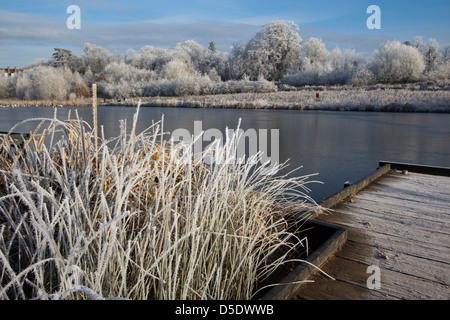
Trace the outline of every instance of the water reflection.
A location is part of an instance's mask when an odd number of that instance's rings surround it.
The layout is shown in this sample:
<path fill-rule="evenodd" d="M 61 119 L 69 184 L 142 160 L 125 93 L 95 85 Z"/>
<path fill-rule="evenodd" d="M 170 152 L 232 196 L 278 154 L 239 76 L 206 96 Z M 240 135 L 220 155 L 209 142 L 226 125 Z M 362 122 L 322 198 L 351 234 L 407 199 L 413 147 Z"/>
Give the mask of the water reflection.
<path fill-rule="evenodd" d="M 152 121 L 160 121 L 164 114 L 164 131 L 169 133 L 180 127 L 194 133 L 194 121 L 203 121 L 203 131 L 213 127 L 225 132 L 225 127 L 236 128 L 241 117 L 241 129 L 280 129 L 280 161 L 290 160 L 290 169 L 304 166 L 296 173 L 303 174 L 319 173 L 317 179 L 325 183 L 311 185 L 313 199 L 320 200 L 342 189 L 345 180 L 356 181 L 368 174 L 376 168 L 379 160 L 388 160 L 438 166 L 450 166 L 450 115 L 446 114 L 380 113 L 294 111 L 203 109 L 159 108 L 141 108 L 138 124 L 138 133 L 151 125 Z M 116 137 L 120 131 L 119 120 L 126 119 L 128 128 L 131 128 L 135 108 L 125 107 L 100 107 L 98 114 L 99 125 L 104 125 L 105 137 Z M 53 118 L 54 107 L 25 107 L 23 108 L 0 108 L 0 131 L 7 131 L 16 123 L 29 118 L 44 117 Z M 80 118 L 92 123 L 92 109 L 88 107 L 66 108 L 57 108 L 58 119 L 66 119 L 70 109 L 74 116 L 74 110 L 78 110 Z M 17 131 L 28 132 L 34 129 L 38 122 L 18 126 Z"/>

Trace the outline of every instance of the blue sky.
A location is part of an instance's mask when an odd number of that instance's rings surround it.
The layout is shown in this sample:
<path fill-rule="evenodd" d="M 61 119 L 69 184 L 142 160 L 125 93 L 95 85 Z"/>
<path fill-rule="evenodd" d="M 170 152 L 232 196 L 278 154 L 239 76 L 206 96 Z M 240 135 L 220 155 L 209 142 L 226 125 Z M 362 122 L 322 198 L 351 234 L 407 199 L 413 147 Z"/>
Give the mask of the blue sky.
<path fill-rule="evenodd" d="M 353 49 L 368 55 L 381 44 L 389 40 L 413 40 L 415 36 L 422 36 L 425 41 L 432 37 L 442 45 L 450 45 L 450 0 L 352 0 L 348 1 L 328 0 L 205 0 L 183 1 L 179 0 L 149 1 L 127 0 L 128 1 L 84 0 L 53 1 L 49 0 L 2 0 L 0 4 L 0 65 L 25 66 L 40 58 L 50 58 L 54 47 L 63 47 L 82 55 L 84 42 L 88 42 L 103 46 L 112 52 L 117 50 L 123 53 L 130 47 L 137 51 L 147 45 L 166 48 L 172 48 L 179 42 L 193 39 L 206 47 L 211 40 L 215 40 L 220 51 L 228 51 L 234 43 L 246 41 L 259 31 L 263 24 L 275 20 L 289 20 L 295 22 L 300 28 L 300 34 L 304 40 L 313 37 L 321 38 L 330 50 L 337 46 L 343 49 Z M 381 9 L 381 30 L 369 30 L 365 24 L 369 16 L 366 12 L 368 5 L 378 5 Z M 65 24 L 70 15 L 66 13 L 67 7 L 74 4 L 81 8 L 81 30 L 69 30 Z"/>

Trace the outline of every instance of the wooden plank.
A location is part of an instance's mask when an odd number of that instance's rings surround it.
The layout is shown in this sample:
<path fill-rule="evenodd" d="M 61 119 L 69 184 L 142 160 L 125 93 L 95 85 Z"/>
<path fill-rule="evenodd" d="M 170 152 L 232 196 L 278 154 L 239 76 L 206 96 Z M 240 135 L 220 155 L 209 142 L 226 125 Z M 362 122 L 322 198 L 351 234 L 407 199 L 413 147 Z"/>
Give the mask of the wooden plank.
<path fill-rule="evenodd" d="M 412 201 L 420 204 L 424 203 L 447 204 L 450 194 L 450 178 L 442 179 L 437 179 L 431 183 L 424 180 L 417 174 L 412 173 L 406 177 L 402 177 L 398 175 L 389 175 L 384 179 L 374 182 L 371 189 L 380 193 L 385 193 L 390 194 L 394 198 L 405 201 Z"/>
<path fill-rule="evenodd" d="M 353 242 L 349 240 L 346 248 L 336 253 L 336 256 L 350 260 L 360 262 L 367 265 L 377 265 L 381 268 L 415 277 L 419 279 L 426 280 L 444 285 L 450 286 L 450 275 L 448 271 L 450 268 L 450 264 L 446 263 L 433 261 L 423 257 L 416 257 L 387 248 L 379 246 L 371 246 L 364 244 Z"/>
<path fill-rule="evenodd" d="M 317 273 L 313 274 L 309 279 L 313 279 L 316 283 L 304 283 L 295 294 L 296 299 L 443 299 L 450 300 L 450 227 L 449 220 L 450 180 L 448 176 L 440 176 L 411 172 L 406 175 L 391 170 L 366 185 L 350 198 L 341 198 L 334 204 L 331 214 L 317 216 L 317 220 L 343 227 L 348 231 L 346 244 L 326 263 L 322 266 L 323 271 L 336 278 L 336 282 Z M 382 283 L 380 289 L 375 291 L 366 288 L 367 275 L 367 267 L 373 265 L 380 266 Z M 412 171 L 417 168 L 408 168 Z"/>
<path fill-rule="evenodd" d="M 422 257 L 426 257 L 430 262 L 435 261 L 446 263 L 450 263 L 450 256 L 443 254 L 442 249 L 439 247 L 421 243 L 415 243 L 412 250 L 411 242 L 394 235 L 387 235 L 367 230 L 362 230 L 358 228 L 347 228 L 348 231 L 347 240 L 358 243 L 364 243 L 376 247 L 382 247 L 400 253 L 408 254 L 412 256 Z M 345 227 L 344 225 L 336 224 Z"/>
<path fill-rule="evenodd" d="M 372 190 L 377 192 L 378 194 L 383 195 L 390 196 L 394 200 L 405 202 L 411 202 L 411 204 L 415 204 L 422 205 L 427 204 L 439 206 L 443 206 L 448 205 L 444 199 L 448 199 L 450 195 L 439 191 L 431 189 L 431 187 L 429 191 L 423 189 L 422 193 L 411 191 L 407 192 L 402 190 L 398 188 L 392 188 L 388 186 L 384 186 L 381 184 L 376 184 Z M 411 190 L 413 186 L 410 185 Z"/>
<path fill-rule="evenodd" d="M 388 235 L 394 235 L 405 238 L 408 241 L 428 243 L 427 244 L 441 246 L 450 249 L 450 236 L 445 226 L 440 227 L 442 230 L 431 230 L 424 225 L 418 226 L 405 219 L 398 221 L 394 218 L 390 219 L 387 218 L 388 215 L 379 217 L 375 215 L 368 215 L 364 214 L 363 210 L 354 211 L 346 210 L 343 208 L 335 211 L 335 215 L 340 215 L 339 219 L 347 226 L 353 226 L 370 230 Z"/>
<path fill-rule="evenodd" d="M 432 202 L 434 201 L 441 202 L 449 197 L 450 191 L 448 188 L 450 185 L 449 178 L 442 179 L 442 177 L 432 181 L 428 181 L 422 178 L 419 174 L 411 173 L 406 176 L 398 175 L 400 174 L 388 174 L 384 179 L 375 182 L 370 186 L 375 190 L 383 193 L 392 192 L 398 196 L 401 195 L 407 196 L 409 198 L 401 198 L 405 200 L 419 201 L 424 200 L 428 202 Z"/>
<path fill-rule="evenodd" d="M 347 198 L 355 194 L 364 188 L 377 179 L 390 171 L 390 165 L 386 165 L 381 168 L 350 186 L 321 202 L 320 205 L 325 208 L 331 208 L 338 204 Z"/>
<path fill-rule="evenodd" d="M 401 170 L 407 170 L 412 172 L 428 174 L 428 175 L 449 176 L 450 176 L 450 168 L 446 167 L 431 166 L 427 166 L 416 164 L 405 163 L 388 161 L 380 161 L 379 164 L 380 167 L 385 165 L 390 164 L 392 169 Z"/>
<path fill-rule="evenodd" d="M 426 205 L 426 215 L 423 210 L 418 210 L 418 206 L 414 203 L 406 202 L 400 206 L 401 209 L 399 210 L 398 200 L 393 198 L 386 194 L 374 193 L 370 190 L 363 195 L 356 195 L 353 199 L 358 202 L 358 206 L 362 209 L 373 212 L 378 212 L 381 214 L 386 214 L 395 211 L 395 215 L 398 215 L 398 219 L 409 218 L 416 219 L 420 219 L 427 223 L 448 223 L 449 211 L 448 207 L 436 205 Z M 378 206 L 381 201 L 384 206 Z M 392 213 L 391 216 L 395 216 Z"/>
<path fill-rule="evenodd" d="M 375 290 L 369 290 L 366 285 L 367 277 L 367 266 L 362 264 L 354 263 L 352 265 L 346 264 L 342 264 L 343 259 L 334 256 L 324 265 L 323 270 L 334 277 L 336 280 L 331 279 L 316 271 L 308 280 L 314 281 L 311 283 L 305 283 L 301 285 L 297 291 L 293 294 L 292 298 L 299 300 L 372 300 L 387 299 L 387 297 L 380 292 Z"/>
<path fill-rule="evenodd" d="M 450 248 L 449 236 L 445 234 L 441 234 L 435 231 L 427 230 L 423 230 L 410 226 L 404 226 L 403 224 L 374 217 L 370 218 L 362 216 L 358 211 L 351 211 L 346 208 L 340 208 L 335 210 L 333 215 L 334 221 L 329 216 L 327 220 L 323 219 L 327 223 L 337 222 L 346 228 L 352 227 L 356 229 L 361 229 L 373 231 L 373 232 L 388 235 L 392 235 L 403 239 L 411 244 L 418 243 L 425 243 L 429 246 L 436 246 L 446 248 Z"/>
<path fill-rule="evenodd" d="M 309 264 L 319 267 L 332 256 L 335 252 L 339 250 L 345 242 L 347 238 L 347 231 L 338 227 L 329 225 L 319 222 L 314 222 L 324 227 L 336 229 L 332 236 L 310 255 L 310 256 L 305 260 L 311 264 L 303 263 L 301 264 L 288 275 L 267 293 L 260 300 L 284 300 L 289 299 L 292 294 L 296 291 L 301 284 L 300 282 L 305 280 L 317 269 Z"/>
<path fill-rule="evenodd" d="M 337 256 L 324 267 L 324 271 L 333 276 L 338 281 L 334 281 L 319 274 L 310 279 L 316 281 L 313 283 L 306 283 L 295 293 L 295 297 L 306 299 L 353 299 L 357 300 L 362 299 L 441 299 L 446 300 L 450 298 L 450 287 L 445 285 L 437 284 L 431 281 L 424 280 L 397 272 L 381 268 L 380 273 L 381 289 L 371 290 L 367 288 L 367 280 L 371 274 L 367 273 L 368 265 L 361 263 L 341 258 Z M 334 296 L 330 298 L 330 293 Z"/>

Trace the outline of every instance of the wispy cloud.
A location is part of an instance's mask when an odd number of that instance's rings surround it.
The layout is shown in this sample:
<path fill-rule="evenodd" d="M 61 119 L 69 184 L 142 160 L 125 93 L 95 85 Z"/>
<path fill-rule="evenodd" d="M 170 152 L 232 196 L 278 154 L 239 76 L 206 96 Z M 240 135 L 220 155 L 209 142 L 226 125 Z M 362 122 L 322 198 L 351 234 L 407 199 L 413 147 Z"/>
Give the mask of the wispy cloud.
<path fill-rule="evenodd" d="M 178 43 L 193 39 L 206 47 L 211 40 L 216 41 L 219 50 L 228 52 L 233 44 L 247 41 L 260 30 L 262 25 L 276 19 L 291 20 L 300 25 L 300 35 L 305 40 L 311 37 L 321 38 L 330 50 L 337 46 L 343 49 L 347 48 L 369 54 L 382 43 L 392 38 L 381 33 L 367 34 L 360 34 L 356 31 L 346 34 L 326 29 L 321 21 L 329 20 L 350 12 L 350 7 L 339 10 L 324 10 L 322 14 L 319 10 L 298 10 L 288 14 L 263 11 L 253 12 L 256 7 L 240 7 L 235 3 L 221 2 L 222 12 L 218 9 L 209 15 L 205 13 L 201 15 L 188 10 L 183 11 L 179 8 L 171 14 L 160 14 L 147 15 L 135 12 L 139 9 L 138 2 L 131 0 L 127 3 L 114 1 L 97 0 L 93 1 L 82 0 L 78 2 L 82 8 L 82 17 L 81 30 L 69 30 L 66 26 L 67 15 L 64 6 L 71 1 L 65 1 L 52 11 L 16 12 L 0 9 L 0 63 L 16 63 L 20 65 L 28 64 L 39 58 L 49 58 L 55 47 L 67 48 L 79 54 L 83 51 L 84 43 L 88 42 L 103 46 L 112 52 L 116 50 L 124 52 L 129 48 L 137 50 L 147 45 L 165 48 L 173 48 Z M 202 10 L 209 12 L 211 6 L 209 2 Z M 100 16 L 99 9 L 104 9 Z M 236 9 L 236 14 L 229 14 Z M 122 13 L 121 19 L 116 18 Z M 363 12 L 361 19 L 365 17 Z"/>
<path fill-rule="evenodd" d="M 79 53 L 83 48 L 84 43 L 88 42 L 103 46 L 112 51 L 117 50 L 124 51 L 129 48 L 139 49 L 147 45 L 156 47 L 173 48 L 177 43 L 189 40 L 194 40 L 206 46 L 212 40 L 216 41 L 219 50 L 228 51 L 231 45 L 239 41 L 246 41 L 259 29 L 254 25 L 242 23 L 205 20 L 198 20 L 176 17 L 155 20 L 132 22 L 91 23 L 83 21 L 80 30 L 67 30 L 65 19 L 53 19 L 33 14 L 17 13 L 0 10 L 0 15 L 5 18 L 0 21 L 0 46 L 23 46 L 28 48 L 33 44 L 38 47 L 46 45 L 52 49 L 57 46 L 65 46 L 70 49 L 77 48 Z M 19 59 L 25 59 L 25 55 L 32 56 L 32 52 L 22 52 L 15 57 Z M 0 53 L 0 60 L 4 60 L 3 53 Z M 35 60 L 28 57 L 29 63 Z"/>
<path fill-rule="evenodd" d="M 0 44 L 7 43 L 14 43 L 26 41 L 34 41 L 32 40 L 42 41 L 61 40 L 64 36 L 64 28 L 55 21 L 50 20 L 38 15 L 11 12 L 0 10 L 0 15 L 2 18 L 0 21 Z"/>

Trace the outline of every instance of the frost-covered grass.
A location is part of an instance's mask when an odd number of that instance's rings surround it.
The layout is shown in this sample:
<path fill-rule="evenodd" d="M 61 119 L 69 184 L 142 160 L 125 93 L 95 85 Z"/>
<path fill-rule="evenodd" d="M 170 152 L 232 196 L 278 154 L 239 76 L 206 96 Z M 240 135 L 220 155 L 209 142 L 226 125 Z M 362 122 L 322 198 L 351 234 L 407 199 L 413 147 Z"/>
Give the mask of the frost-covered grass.
<path fill-rule="evenodd" d="M 376 111 L 399 112 L 450 112 L 450 88 L 424 84 L 408 85 L 378 85 L 367 87 L 357 88 L 349 86 L 327 86 L 305 87 L 291 91 L 282 91 L 271 93 L 247 93 L 220 95 L 194 96 L 179 98 L 144 98 L 143 106 L 164 107 L 222 108 L 255 109 L 278 109 L 311 110 L 352 111 Z M 125 104 L 135 104 L 136 100 L 128 99 Z M 316 93 L 320 93 L 320 98 L 316 99 Z"/>
<path fill-rule="evenodd" d="M 234 93 L 228 94 L 190 95 L 182 97 L 146 97 L 118 100 L 107 100 L 106 105 L 120 105 L 135 106 L 138 100 L 143 100 L 142 106 L 155 107 L 215 108 L 262 109 L 320 110 L 339 111 L 364 111 L 399 112 L 435 112 L 450 113 L 450 88 L 448 83 L 438 84 L 424 83 L 389 85 L 376 85 L 363 87 L 343 86 L 308 86 L 297 88 L 283 84 L 278 91 L 269 90 L 268 92 L 252 92 L 252 86 L 238 90 L 243 81 L 227 83 L 233 86 Z M 0 106 L 41 105 L 75 105 L 70 101 L 61 102 L 0 100 Z M 84 103 L 79 101 L 76 105 L 89 105 L 89 101 L 85 99 Z M 316 93 L 320 93 L 320 99 L 316 99 Z M 253 85 L 260 87 L 257 83 Z"/>
<path fill-rule="evenodd" d="M 35 106 L 91 106 L 92 102 L 92 98 L 78 98 L 73 100 L 69 99 L 65 100 L 66 99 L 60 100 L 29 100 L 7 99 L 0 99 L 0 107 L 4 107 Z"/>
<path fill-rule="evenodd" d="M 238 136 L 233 136 L 222 146 L 216 145 L 214 152 L 226 164 L 209 166 L 202 160 L 206 153 L 194 159 L 188 148 L 181 154 L 180 146 L 163 140 L 163 121 L 155 123 L 144 132 L 137 134 L 135 128 L 139 106 L 129 133 L 125 122 L 121 122 L 121 134 L 115 139 L 105 140 L 101 134 L 96 145 L 95 130 L 77 118 L 64 122 L 54 119 L 31 119 L 27 121 L 41 121 L 23 149 L 16 149 L 9 138 L 0 137 L 0 299 L 95 299 L 114 298 L 137 299 L 249 299 L 260 289 L 258 285 L 280 265 L 287 262 L 291 253 L 304 243 L 295 233 L 305 219 L 313 212 L 321 209 L 307 194 L 311 176 L 294 177 L 270 175 L 259 165 L 259 154 L 241 165 L 227 164 L 235 158 Z"/>

